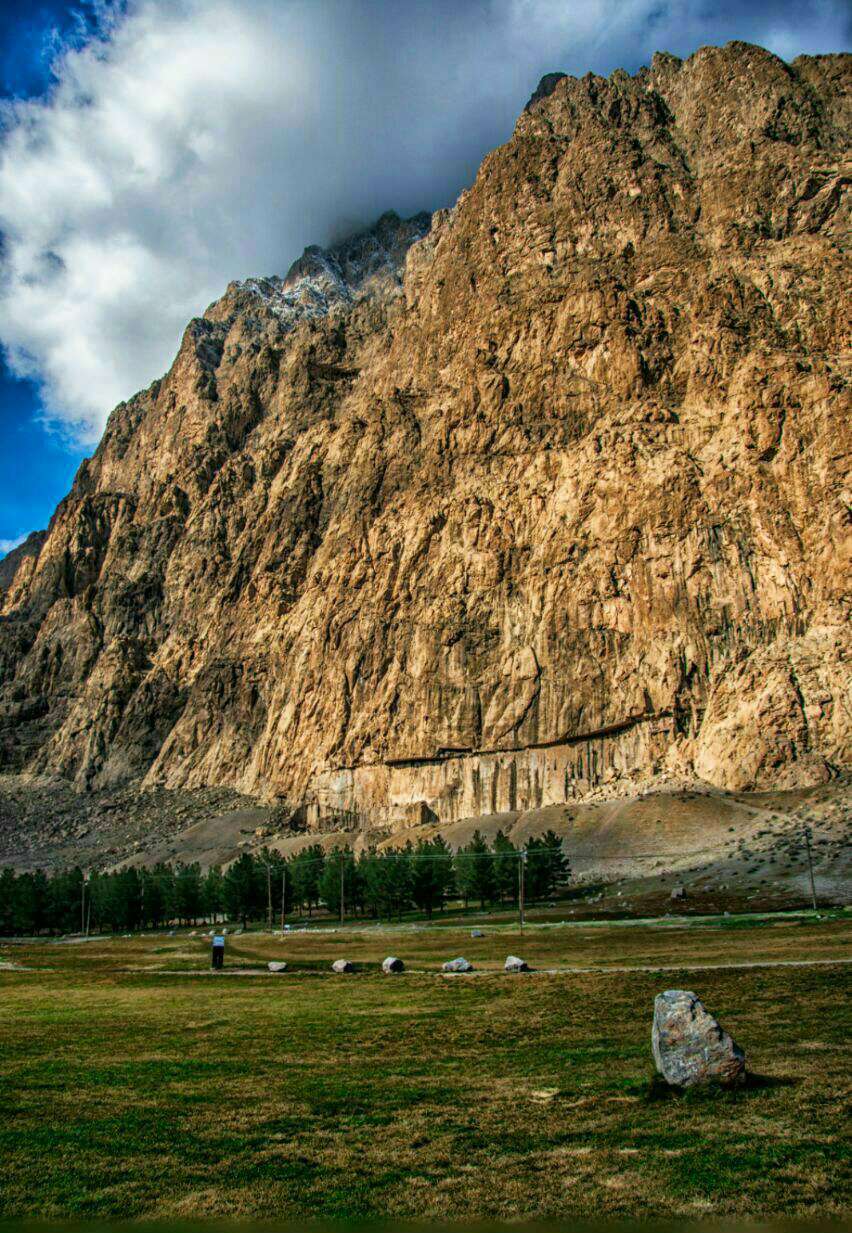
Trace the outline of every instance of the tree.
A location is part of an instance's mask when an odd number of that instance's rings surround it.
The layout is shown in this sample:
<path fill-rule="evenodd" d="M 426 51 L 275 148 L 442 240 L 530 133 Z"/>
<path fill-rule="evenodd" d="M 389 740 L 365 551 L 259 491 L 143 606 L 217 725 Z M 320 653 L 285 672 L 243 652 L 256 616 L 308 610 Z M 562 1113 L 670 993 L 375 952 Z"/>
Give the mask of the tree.
<path fill-rule="evenodd" d="M 52 877 L 49 884 L 48 907 L 50 927 L 59 932 L 69 932 L 79 930 L 81 921 L 81 906 L 83 875 L 78 867 L 73 869 L 61 871 Z"/>
<path fill-rule="evenodd" d="M 240 919 L 245 928 L 249 917 L 255 913 L 257 905 L 257 873 L 254 859 L 250 853 L 244 852 L 237 860 L 233 862 L 224 875 L 224 896 L 226 909 L 229 917 Z"/>
<path fill-rule="evenodd" d="M 317 906 L 319 901 L 319 887 L 324 861 L 324 853 L 320 844 L 313 844 L 301 850 L 290 862 L 294 886 L 294 901 L 302 906 L 306 906 L 310 915 L 312 907 Z"/>
<path fill-rule="evenodd" d="M 341 873 L 343 881 L 344 912 L 347 908 L 351 911 L 354 906 L 356 885 L 356 866 L 354 857 L 349 849 L 339 847 L 326 855 L 319 883 L 319 895 L 330 913 L 338 915 L 341 909 L 340 893 L 341 887 Z"/>
<path fill-rule="evenodd" d="M 411 895 L 415 904 L 431 918 L 435 907 L 443 905 L 444 898 L 453 884 L 453 866 L 451 849 L 441 837 L 436 837 L 432 840 L 420 839 L 411 862 Z"/>
<path fill-rule="evenodd" d="M 469 899 L 479 899 L 482 908 L 493 900 L 495 889 L 494 860 L 486 842 L 478 829 L 476 829 L 469 845 L 459 849 L 456 858 L 456 873 L 459 889 L 467 906 Z"/>
<path fill-rule="evenodd" d="M 159 862 L 150 870 L 143 870 L 141 876 L 140 894 L 144 910 L 144 920 L 156 928 L 173 918 L 177 911 L 177 901 L 176 882 L 173 869 L 163 862 Z"/>
<path fill-rule="evenodd" d="M 561 839 L 550 829 L 544 834 L 529 841 L 527 847 L 526 891 L 531 900 L 545 898 L 553 894 L 557 887 L 566 881 L 570 873 L 569 862 L 563 851 Z"/>
<path fill-rule="evenodd" d="M 517 901 L 518 889 L 518 850 L 502 830 L 498 830 L 493 842 L 495 892 L 500 901 L 508 899 L 512 902 Z"/>
<path fill-rule="evenodd" d="M 202 910 L 203 894 L 203 888 L 200 865 L 196 863 L 178 865 L 175 876 L 176 901 L 178 917 L 188 923 L 195 924 Z"/>
<path fill-rule="evenodd" d="M 388 914 L 395 914 L 400 920 L 403 913 L 410 907 L 412 896 L 413 875 L 412 848 L 409 842 L 404 849 L 399 849 L 386 853 L 385 891 Z"/>
<path fill-rule="evenodd" d="M 14 870 L 5 866 L 0 874 L 0 935 L 9 936 L 14 933 L 14 909 L 16 876 Z"/>
<path fill-rule="evenodd" d="M 224 911 L 225 898 L 224 893 L 224 881 L 220 865 L 210 867 L 203 880 L 202 889 L 202 908 L 204 913 L 212 923 L 216 922 L 218 915 Z"/>

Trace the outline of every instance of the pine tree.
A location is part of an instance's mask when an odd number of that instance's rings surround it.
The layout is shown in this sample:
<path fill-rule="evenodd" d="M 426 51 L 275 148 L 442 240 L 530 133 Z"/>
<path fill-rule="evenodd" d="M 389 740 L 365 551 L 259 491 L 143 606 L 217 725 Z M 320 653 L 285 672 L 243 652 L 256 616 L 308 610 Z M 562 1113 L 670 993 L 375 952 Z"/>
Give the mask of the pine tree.
<path fill-rule="evenodd" d="M 501 902 L 507 899 L 516 903 L 518 894 L 518 850 L 502 830 L 498 830 L 493 842 L 494 862 L 494 875 L 496 895 Z"/>
<path fill-rule="evenodd" d="M 466 906 L 471 899 L 478 899 L 482 907 L 493 900 L 495 888 L 494 860 L 486 842 L 478 829 L 474 833 L 470 843 L 459 850 L 456 859 L 456 869 L 458 884 Z"/>
<path fill-rule="evenodd" d="M 179 864 L 175 873 L 176 904 L 178 917 L 188 923 L 195 924 L 202 910 L 203 896 L 203 887 L 200 866 L 197 862 L 190 864 Z"/>
<path fill-rule="evenodd" d="M 418 908 L 425 910 L 431 919 L 435 906 L 442 906 L 444 897 L 453 881 L 452 852 L 443 839 L 437 837 L 432 840 L 419 839 L 414 855 L 415 859 L 411 863 L 411 897 Z"/>
<path fill-rule="evenodd" d="M 202 889 L 202 908 L 205 915 L 212 923 L 216 923 L 217 918 L 224 910 L 225 903 L 224 894 L 224 882 L 221 867 L 217 865 L 209 868 L 203 880 Z"/>
<path fill-rule="evenodd" d="M 320 844 L 313 844 L 301 850 L 290 862 L 294 885 L 294 898 L 296 903 L 308 909 L 309 914 L 314 906 L 319 905 L 319 887 L 324 861 L 324 853 Z"/>
<path fill-rule="evenodd" d="M 352 912 L 355 896 L 356 867 L 354 857 L 349 849 L 338 847 L 326 856 L 319 882 L 319 896 L 331 914 L 339 915 L 341 907 L 340 897 L 341 883 L 341 867 L 343 876 L 344 911 Z"/>
<path fill-rule="evenodd" d="M 230 918 L 239 919 L 245 929 L 249 918 L 255 914 L 257 899 L 257 873 L 254 859 L 250 853 L 244 852 L 237 860 L 233 862 L 224 875 L 224 895 L 226 910 Z"/>

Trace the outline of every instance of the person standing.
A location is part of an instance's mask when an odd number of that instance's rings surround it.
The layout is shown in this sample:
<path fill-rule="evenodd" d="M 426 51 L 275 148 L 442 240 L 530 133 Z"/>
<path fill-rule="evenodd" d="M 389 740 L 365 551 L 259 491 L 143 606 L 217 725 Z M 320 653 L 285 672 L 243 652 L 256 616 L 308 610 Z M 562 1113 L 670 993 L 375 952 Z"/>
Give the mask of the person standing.
<path fill-rule="evenodd" d="M 222 970 L 224 961 L 225 941 L 224 935 L 218 934 L 213 937 L 212 945 L 211 964 L 213 970 Z"/>

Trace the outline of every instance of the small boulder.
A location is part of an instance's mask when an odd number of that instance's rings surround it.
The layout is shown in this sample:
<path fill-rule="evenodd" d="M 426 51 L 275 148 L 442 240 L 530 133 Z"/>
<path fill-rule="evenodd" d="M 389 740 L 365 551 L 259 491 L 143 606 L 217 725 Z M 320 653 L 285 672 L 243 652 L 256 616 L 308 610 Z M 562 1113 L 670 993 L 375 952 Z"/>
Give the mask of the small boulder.
<path fill-rule="evenodd" d="M 510 955 L 506 958 L 504 966 L 505 972 L 524 972 L 529 971 L 529 966 L 524 960 L 516 956 Z"/>
<path fill-rule="evenodd" d="M 278 973 L 286 971 L 287 967 L 287 963 L 284 961 L 269 961 L 267 965 L 268 969 L 271 973 Z"/>
<path fill-rule="evenodd" d="M 673 900 L 684 900 L 687 896 L 685 887 L 681 885 L 673 887 L 670 897 Z"/>
<path fill-rule="evenodd" d="M 705 1008 L 695 993 L 683 990 L 667 990 L 655 998 L 652 1034 L 652 1050 L 657 1069 L 669 1085 L 686 1088 L 697 1084 L 715 1082 L 728 1087 L 739 1082 L 745 1077 L 745 1056 L 743 1051 Z"/>
<path fill-rule="evenodd" d="M 404 964 L 402 960 L 396 957 L 386 957 L 382 964 L 383 973 L 390 974 L 400 973 L 404 971 Z"/>
<path fill-rule="evenodd" d="M 473 971 L 473 965 L 463 957 L 459 957 L 446 962 L 442 966 L 442 971 L 453 973 L 461 973 Z"/>
<path fill-rule="evenodd" d="M 338 974 L 354 973 L 354 967 L 352 963 L 344 959 L 338 959 L 332 963 L 331 967 L 332 971 Z"/>
<path fill-rule="evenodd" d="M 484 936 L 482 931 L 478 929 L 472 929 L 470 935 L 472 939 L 480 938 Z"/>

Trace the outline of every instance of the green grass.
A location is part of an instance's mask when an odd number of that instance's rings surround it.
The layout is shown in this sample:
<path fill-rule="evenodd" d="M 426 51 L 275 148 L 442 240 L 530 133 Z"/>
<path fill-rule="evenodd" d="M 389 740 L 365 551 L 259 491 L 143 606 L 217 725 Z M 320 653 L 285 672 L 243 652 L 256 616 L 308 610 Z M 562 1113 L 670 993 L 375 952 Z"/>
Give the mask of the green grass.
<path fill-rule="evenodd" d="M 309 932 L 284 939 L 249 933 L 230 941 L 231 972 L 283 956 L 298 966 L 291 976 L 206 976 L 207 941 L 184 936 L 0 948 L 0 957 L 32 968 L 0 975 L 0 1216 L 11 1217 L 521 1218 L 625 1216 L 836 1216 L 847 1210 L 848 968 L 842 967 L 730 969 L 689 973 L 688 964 L 848 956 L 848 919 L 737 930 L 662 926 L 530 928 L 522 939 L 504 928 L 470 940 L 469 930 Z M 756 1079 L 739 1091 L 669 1094 L 651 1082 L 649 1035 L 654 994 L 674 984 L 694 988 L 744 1048 Z M 496 970 L 510 950 L 541 967 L 683 963 L 685 972 L 504 975 Z M 485 975 L 444 979 L 433 970 L 441 959 L 465 953 Z M 403 955 L 411 969 L 405 976 L 383 977 L 375 968 L 387 952 Z M 365 966 L 356 977 L 333 977 L 327 964 L 342 953 Z"/>

